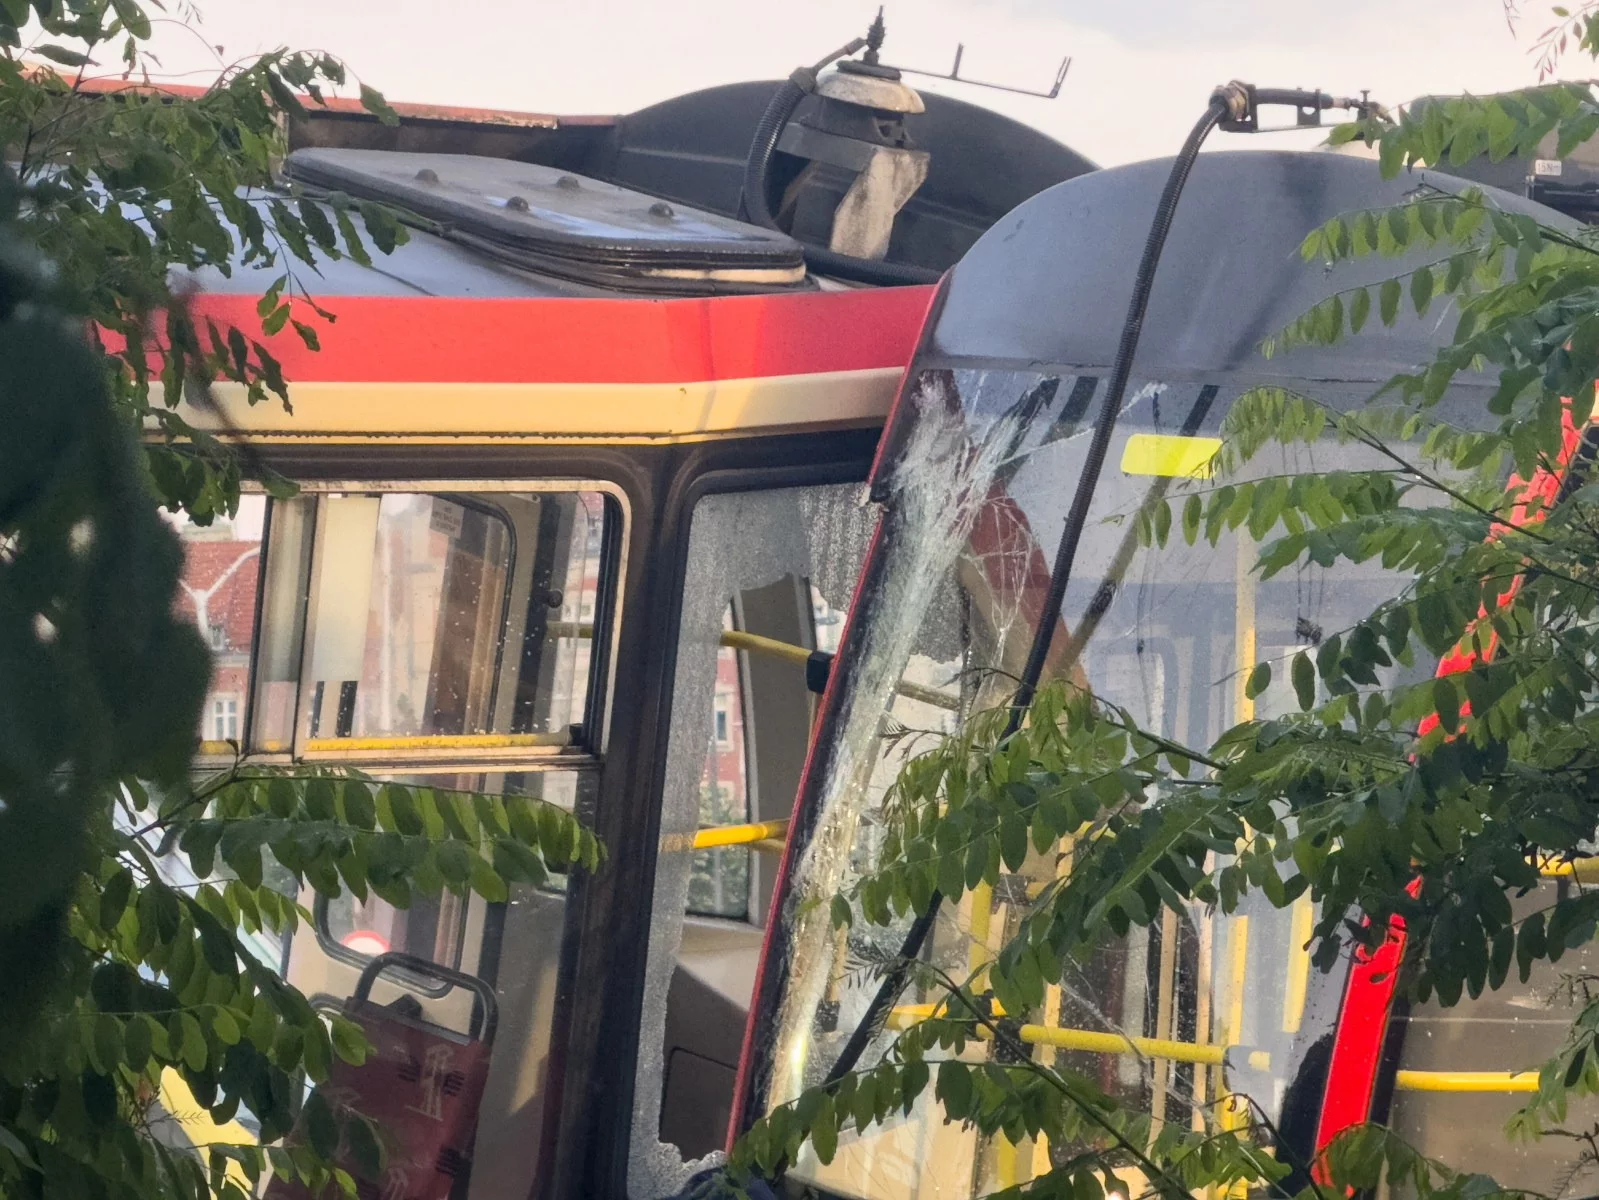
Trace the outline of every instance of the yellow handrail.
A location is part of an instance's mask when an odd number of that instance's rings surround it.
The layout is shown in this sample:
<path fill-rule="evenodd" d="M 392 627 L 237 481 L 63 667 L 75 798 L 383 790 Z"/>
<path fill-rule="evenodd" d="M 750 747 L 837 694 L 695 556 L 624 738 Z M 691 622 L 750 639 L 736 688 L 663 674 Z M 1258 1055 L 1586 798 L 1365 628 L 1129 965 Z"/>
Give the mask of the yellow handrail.
<path fill-rule="evenodd" d="M 570 732 L 564 731 L 550 733 L 445 735 L 406 735 L 400 736 L 311 738 L 304 743 L 305 752 L 374 752 L 404 750 L 499 750 L 538 747 L 564 747 L 571 744 Z"/>
<path fill-rule="evenodd" d="M 1404 1091 L 1444 1093 L 1505 1093 L 1538 1091 L 1539 1072 L 1448 1071 L 1400 1070 L 1396 1074 L 1395 1088 Z"/>
<path fill-rule="evenodd" d="M 755 846 L 762 842 L 785 837 L 789 821 L 783 820 L 702 828 L 693 835 L 691 848 L 695 850 L 737 846 Z"/>
<path fill-rule="evenodd" d="M 1549 878 L 1572 878 L 1582 883 L 1599 883 L 1599 857 L 1582 857 L 1572 861 L 1545 863 L 1540 865 L 1540 875 Z"/>
<path fill-rule="evenodd" d="M 720 637 L 720 644 L 725 647 L 770 656 L 801 666 L 808 664 L 813 652 L 803 647 L 764 636 L 737 630 L 724 630 Z M 959 706 L 959 700 L 933 688 L 908 681 L 901 681 L 896 688 L 897 693 L 909 699 L 955 712 Z M 552 622 L 545 627 L 550 636 L 560 638 L 593 638 L 593 625 L 588 623 Z"/>
<path fill-rule="evenodd" d="M 1150 1058 L 1209 1065 L 1224 1065 L 1233 1046 L 1140 1037 L 1076 1028 L 1027 1024 L 1019 1027 L 1015 1034 L 1023 1043 L 1067 1050 L 1109 1054 L 1137 1054 Z M 1538 1072 L 1399 1070 L 1396 1075 L 1396 1088 L 1402 1091 L 1444 1093 L 1524 1093 L 1538 1091 Z M 890 1028 L 903 1028 L 936 1015 L 944 1006 L 923 1004 L 898 1006 L 891 1011 Z M 1268 1051 L 1250 1050 L 1245 1058 L 1250 1068 L 1269 1071 L 1272 1057 Z M 987 1041 L 991 1036 L 986 1029 L 977 1029 L 974 1036 Z M 1003 1009 L 995 1005 L 995 1017 L 1003 1017 Z"/>
<path fill-rule="evenodd" d="M 725 647 L 766 655 L 803 666 L 807 664 L 812 652 L 802 647 L 764 636 L 737 630 L 724 630 L 720 637 L 720 644 Z"/>
<path fill-rule="evenodd" d="M 1165 1039 L 1127 1036 L 1111 1032 L 1024 1023 L 1017 1031 L 1018 1038 L 1026 1044 L 1047 1046 L 1058 1049 L 1113 1054 L 1138 1054 L 1145 1057 L 1211 1065 L 1223 1065 L 1232 1046 L 1210 1043 L 1194 1043 Z M 894 1028 L 903 1028 L 931 1017 L 944 1006 L 924 1004 L 899 1006 L 892 1010 L 889 1025 Z M 1270 1070 L 1270 1052 L 1255 1050 L 1247 1054 L 1248 1065 L 1257 1070 Z M 975 1035 L 986 1040 L 990 1036 L 986 1030 L 979 1029 Z M 1002 1006 L 994 1005 L 995 1017 L 1004 1016 Z"/>

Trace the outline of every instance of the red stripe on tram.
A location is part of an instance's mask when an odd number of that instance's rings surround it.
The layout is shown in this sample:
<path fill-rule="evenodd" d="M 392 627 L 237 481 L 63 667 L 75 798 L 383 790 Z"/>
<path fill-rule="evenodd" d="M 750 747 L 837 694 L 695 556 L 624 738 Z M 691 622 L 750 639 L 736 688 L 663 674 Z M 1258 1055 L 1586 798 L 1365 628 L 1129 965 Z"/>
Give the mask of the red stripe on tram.
<path fill-rule="evenodd" d="M 288 381 L 395 383 L 689 383 L 863 370 L 903 369 L 910 361 L 933 288 L 926 286 L 845 291 L 676 299 L 499 298 L 338 296 L 318 297 L 318 303 L 336 318 L 331 323 L 316 316 L 303 302 L 294 302 L 294 316 L 315 329 L 322 348 L 313 352 L 290 327 L 264 337 L 254 295 L 204 293 L 191 298 L 190 308 L 206 342 L 206 318 L 264 344 L 281 363 Z"/>

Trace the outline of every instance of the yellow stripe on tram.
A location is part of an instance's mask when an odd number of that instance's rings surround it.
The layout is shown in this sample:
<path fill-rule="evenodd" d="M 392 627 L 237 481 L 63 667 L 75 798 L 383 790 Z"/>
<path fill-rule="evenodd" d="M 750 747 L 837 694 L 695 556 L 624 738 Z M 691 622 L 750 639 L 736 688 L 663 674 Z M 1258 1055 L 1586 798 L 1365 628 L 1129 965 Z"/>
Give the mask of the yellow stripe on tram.
<path fill-rule="evenodd" d="M 1124 473 L 1133 475 L 1186 478 L 1203 478 L 1211 474 L 1211 463 L 1223 445 L 1219 438 L 1152 434 L 1133 434 L 1128 438 L 1121 460 L 1121 468 Z"/>
<path fill-rule="evenodd" d="M 1282 1031 L 1290 1034 L 1300 1032 L 1306 1002 L 1311 968 L 1311 955 L 1308 944 L 1314 929 L 1314 907 L 1308 894 L 1303 894 L 1295 900 L 1292 907 L 1290 942 L 1288 949 L 1287 984 L 1284 996 L 1282 1015 Z"/>

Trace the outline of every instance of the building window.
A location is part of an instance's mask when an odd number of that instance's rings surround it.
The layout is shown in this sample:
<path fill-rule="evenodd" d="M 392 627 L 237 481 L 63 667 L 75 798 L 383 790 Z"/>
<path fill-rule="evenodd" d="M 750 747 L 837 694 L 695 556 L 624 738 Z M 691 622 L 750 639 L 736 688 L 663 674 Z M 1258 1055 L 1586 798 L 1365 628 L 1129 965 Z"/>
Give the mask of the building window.
<path fill-rule="evenodd" d="M 210 713 L 210 740 L 219 741 L 237 740 L 239 736 L 239 701 L 237 696 L 223 696 L 213 698 Z"/>
<path fill-rule="evenodd" d="M 727 746 L 731 741 L 730 726 L 730 717 L 725 698 L 719 698 L 715 714 L 715 737 L 719 746 Z"/>

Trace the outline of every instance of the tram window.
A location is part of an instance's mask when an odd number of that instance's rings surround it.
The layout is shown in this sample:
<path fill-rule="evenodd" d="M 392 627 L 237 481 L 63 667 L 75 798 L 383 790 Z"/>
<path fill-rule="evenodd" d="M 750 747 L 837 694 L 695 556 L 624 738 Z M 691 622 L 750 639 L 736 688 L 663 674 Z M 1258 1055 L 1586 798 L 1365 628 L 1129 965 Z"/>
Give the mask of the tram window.
<path fill-rule="evenodd" d="M 598 491 L 502 493 L 325 493 L 272 504 L 261 634 L 249 727 L 254 750 L 341 754 L 356 749 L 372 759 L 390 751 L 460 750 L 464 744 L 436 739 L 508 737 L 501 750 L 591 743 L 583 729 L 590 696 L 595 612 L 612 585 L 602 561 L 611 508 Z M 242 666 L 227 691 L 242 691 Z"/>
<path fill-rule="evenodd" d="M 177 599 L 178 613 L 195 624 L 212 652 L 213 668 L 209 691 L 202 709 L 201 751 L 229 755 L 241 736 L 240 698 L 247 684 L 255 624 L 266 498 L 259 495 L 244 495 L 234 518 L 217 518 L 210 526 L 200 526 L 184 517 L 175 518 L 184 550 L 184 566 Z"/>
<path fill-rule="evenodd" d="M 363 958 L 398 950 L 452 968 L 459 965 L 466 910 L 461 898 L 446 890 L 438 898 L 416 897 L 407 909 L 398 909 L 372 894 L 363 902 L 347 892 L 325 902 L 324 911 L 317 914 L 321 930 L 330 941 Z"/>
<path fill-rule="evenodd" d="M 346 890 L 333 899 L 318 897 L 313 909 L 318 939 L 329 954 L 350 961 L 361 961 L 389 951 L 402 951 L 451 968 L 462 965 L 464 940 L 467 935 L 467 900 L 446 889 L 435 898 L 415 893 L 408 908 L 398 909 L 374 894 L 361 901 Z M 582 789 L 593 782 L 594 772 L 561 771 L 532 773 L 456 773 L 407 775 L 385 774 L 381 779 L 441 792 L 529 796 L 572 811 Z M 565 870 L 552 868 L 548 886 L 533 890 L 557 894 L 564 891 Z"/>
<path fill-rule="evenodd" d="M 786 990 L 759 1053 L 768 1104 L 784 1103 L 824 1076 L 877 990 L 878 979 L 859 964 L 897 955 L 905 930 L 856 922 L 843 938 L 832 928 L 828 902 L 872 867 L 883 835 L 883 797 L 924 732 L 957 729 L 968 714 L 1008 700 L 1033 638 L 1053 555 L 1089 445 L 1082 428 L 1102 381 L 995 370 L 929 371 L 910 393 L 924 421 L 879 480 L 889 508 L 869 591 L 855 600 L 871 634 L 852 662 L 815 808 L 816 832 L 787 901 Z M 1272 714 L 1286 683 L 1254 700 L 1243 684 L 1258 658 L 1312 647 L 1396 594 L 1398 579 L 1376 566 L 1305 567 L 1262 582 L 1254 572 L 1255 546 L 1228 533 L 1217 544 L 1140 546 L 1132 516 L 1147 502 L 1185 495 L 1174 478 L 1122 450 L 1134 434 L 1177 440 L 1216 432 L 1231 399 L 1210 386 L 1153 384 L 1131 390 L 1109 463 L 1097 487 L 1052 645 L 1045 676 L 1125 708 L 1146 728 L 1203 748 L 1239 719 Z M 1304 948 L 1315 912 L 1307 902 L 1281 912 L 1254 896 L 1240 912 L 1220 918 L 1196 909 L 1124 939 L 1111 939 L 1048 984 L 1043 1026 L 1251 1048 L 1244 1066 L 1215 1066 L 1036 1046 L 1039 1060 L 1070 1062 L 1113 1093 L 1182 1124 L 1214 1122 L 1223 1093 L 1247 1092 L 1274 1120 L 1332 1015 Z M 839 1195 L 966 1197 L 1024 1184 L 1070 1148 L 980 1138 L 972 1129 L 946 1123 L 936 1101 L 926 1098 L 911 1114 L 862 1138 L 846 1133 L 830 1166 L 803 1152 L 789 1178 Z M 977 974 L 1027 915 L 1026 895 L 1070 869 L 1074 850 L 1063 844 L 1031 855 L 1005 887 L 980 888 L 942 911 L 927 953 L 957 979 Z M 1320 444 L 1267 451 L 1249 467 L 1255 477 L 1383 464 L 1365 447 Z M 912 990 L 900 1002 L 909 1007 L 934 998 Z M 861 1061 L 864 1068 L 887 1046 L 891 1031 Z M 951 412 L 966 414 L 964 425 L 941 425 Z"/>
<path fill-rule="evenodd" d="M 840 613 L 848 604 L 876 520 L 854 484 L 710 495 L 699 500 L 692 515 L 677 650 L 662 816 L 662 838 L 655 879 L 629 1166 L 629 1194 L 636 1200 L 676 1195 L 693 1170 L 691 1162 L 721 1147 L 756 968 L 776 861 L 769 846 L 743 845 L 710 852 L 693 850 L 697 829 L 788 818 L 809 739 L 812 698 L 806 687 L 805 654 L 818 645 L 817 613 Z M 731 649 L 722 640 L 732 631 L 760 636 L 790 648 L 777 653 Z"/>
<path fill-rule="evenodd" d="M 253 707 L 250 724 L 251 749 L 271 753 L 287 752 L 292 745 L 299 674 L 302 656 L 306 598 L 308 593 L 316 498 L 303 494 L 291 500 L 272 502 L 266 555 L 268 566 L 263 594 Z"/>

